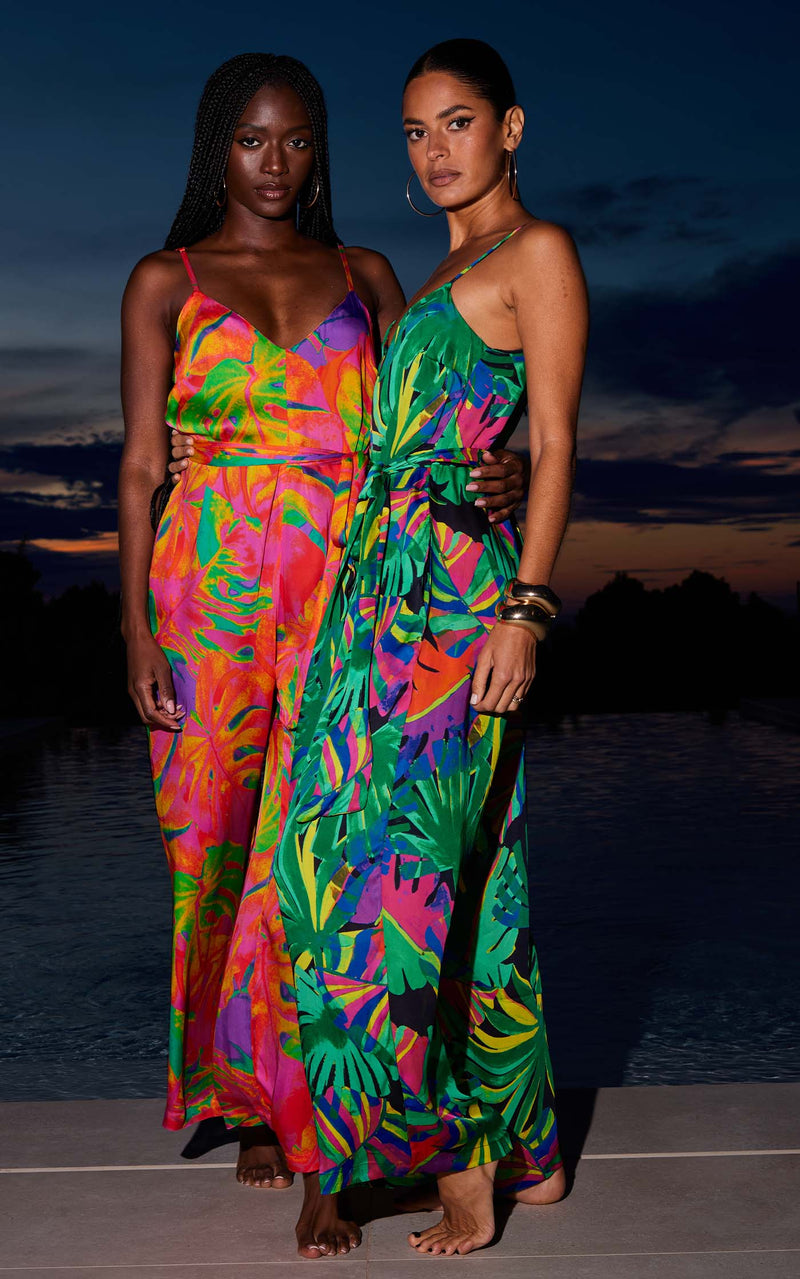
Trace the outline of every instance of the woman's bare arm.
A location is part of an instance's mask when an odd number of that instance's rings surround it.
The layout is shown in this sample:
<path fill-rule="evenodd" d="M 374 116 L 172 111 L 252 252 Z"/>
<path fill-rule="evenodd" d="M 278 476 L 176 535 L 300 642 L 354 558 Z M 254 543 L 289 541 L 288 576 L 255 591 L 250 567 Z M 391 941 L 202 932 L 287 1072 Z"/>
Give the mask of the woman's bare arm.
<path fill-rule="evenodd" d="M 514 303 L 520 340 L 524 352 L 527 375 L 531 472 L 524 545 L 519 570 L 519 580 L 537 585 L 548 585 L 567 524 L 575 466 L 575 439 L 588 332 L 588 303 L 583 273 L 572 239 L 563 229 L 548 223 L 537 223 L 521 235 L 515 272 Z"/>
<path fill-rule="evenodd" d="M 519 238 L 514 259 L 510 301 L 513 307 L 527 371 L 531 472 L 524 542 L 518 573 L 519 580 L 534 585 L 548 585 L 567 524 L 575 466 L 575 439 L 588 329 L 588 309 L 585 281 L 572 240 L 564 230 L 547 223 L 533 223 Z M 477 710 L 504 714 L 528 692 L 535 674 L 535 637 L 526 629 L 498 622 L 493 628 L 477 662 L 473 685 L 473 704 Z"/>
<path fill-rule="evenodd" d="M 170 331 L 177 277 L 172 262 L 159 252 L 143 260 L 133 271 L 124 295 L 122 309 L 122 398 L 125 434 L 119 477 L 119 521 L 122 594 L 122 631 L 128 650 L 129 690 L 143 722 L 152 727 L 176 731 L 181 725 L 168 661 L 151 635 L 148 614 L 148 580 L 154 537 L 149 520 L 150 498 L 163 477 L 167 458 L 166 403 L 173 377 L 174 337 Z"/>

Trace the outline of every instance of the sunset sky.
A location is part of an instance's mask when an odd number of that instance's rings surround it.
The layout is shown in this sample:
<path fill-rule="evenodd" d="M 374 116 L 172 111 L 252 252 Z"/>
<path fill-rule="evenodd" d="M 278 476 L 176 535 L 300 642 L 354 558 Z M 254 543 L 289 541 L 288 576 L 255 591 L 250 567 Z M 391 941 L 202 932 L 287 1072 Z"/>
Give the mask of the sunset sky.
<path fill-rule="evenodd" d="M 290 53 L 306 61 L 325 87 L 330 112 L 336 224 L 342 238 L 387 252 L 408 292 L 415 290 L 447 248 L 444 226 L 415 217 L 404 201 L 408 165 L 399 117 L 401 84 L 412 60 L 430 44 L 453 35 L 479 36 L 496 45 L 510 64 L 528 120 L 519 160 L 521 191 L 532 212 L 570 227 L 581 253 L 592 296 L 593 327 L 581 426 L 580 462 L 573 520 L 554 584 L 574 605 L 619 569 L 663 585 L 701 567 L 789 605 L 800 573 L 800 453 L 797 312 L 800 293 L 800 177 L 796 141 L 797 6 L 768 0 L 751 7 L 718 0 L 491 5 L 465 0 L 457 6 L 349 3 L 156 5 L 146 1 L 130 7 L 94 4 L 19 6 L 3 26 L 6 50 L 2 290 L 0 294 L 0 544 L 27 539 L 49 593 L 96 576 L 115 581 L 115 488 L 121 429 L 117 384 L 119 297 L 132 264 L 162 243 L 182 193 L 197 101 L 207 75 L 225 58 L 248 49 Z"/>

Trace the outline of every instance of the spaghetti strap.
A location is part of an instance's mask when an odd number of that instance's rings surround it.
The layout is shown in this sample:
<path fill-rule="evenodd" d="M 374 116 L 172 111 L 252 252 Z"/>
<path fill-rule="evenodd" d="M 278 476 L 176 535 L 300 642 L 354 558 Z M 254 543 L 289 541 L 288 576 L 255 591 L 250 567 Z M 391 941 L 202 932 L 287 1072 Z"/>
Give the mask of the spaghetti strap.
<path fill-rule="evenodd" d="M 354 286 L 351 272 L 347 257 L 343 245 L 339 242 L 337 245 L 345 274 L 349 292 L 354 292 Z"/>
<path fill-rule="evenodd" d="M 520 230 L 522 229 L 522 224 L 509 232 L 504 236 L 495 244 L 488 249 L 454 277 L 451 283 L 460 278 L 495 251 Z"/>
<path fill-rule="evenodd" d="M 177 251 L 181 257 L 186 271 L 194 290 L 200 291 L 197 279 L 189 259 L 187 251 L 185 247 L 178 247 Z"/>

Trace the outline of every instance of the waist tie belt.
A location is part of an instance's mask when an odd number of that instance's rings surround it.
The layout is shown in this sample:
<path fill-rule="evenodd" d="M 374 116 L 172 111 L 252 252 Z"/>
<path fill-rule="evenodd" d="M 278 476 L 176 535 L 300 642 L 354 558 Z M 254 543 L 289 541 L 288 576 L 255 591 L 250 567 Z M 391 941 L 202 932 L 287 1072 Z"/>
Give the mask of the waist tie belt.
<path fill-rule="evenodd" d="M 409 472 L 422 467 L 428 467 L 438 464 L 471 466 L 480 463 L 482 456 L 487 449 L 465 448 L 461 449 L 422 450 L 415 452 L 383 459 L 373 453 L 369 474 L 388 475 Z"/>
<path fill-rule="evenodd" d="M 347 451 L 340 452 L 322 449 L 293 449 L 289 447 L 278 449 L 259 443 L 250 444 L 217 440 L 204 437 L 193 436 L 194 454 L 190 460 L 201 465 L 217 467 L 287 465 L 310 466 L 351 460 L 357 468 L 365 464 L 368 456 L 366 450 L 353 452 Z"/>
<path fill-rule="evenodd" d="M 372 723 L 393 721 L 396 731 L 390 750 L 398 752 L 411 694 L 413 669 L 428 619 L 432 587 L 426 569 L 432 532 L 426 477 L 418 474 L 437 466 L 470 466 L 480 461 L 485 449 L 422 450 L 384 459 L 374 452 L 341 568 L 318 636 L 317 658 L 309 670 L 293 764 L 294 796 L 291 810 L 297 823 L 359 811 L 364 807 L 373 775 Z M 372 860 L 376 852 L 354 828 L 349 833 L 348 858 Z M 383 517 L 387 506 L 394 504 L 395 494 L 398 499 L 395 519 Z M 414 582 L 419 584 L 409 605 L 405 600 Z M 399 683 L 399 696 L 391 690 Z"/>

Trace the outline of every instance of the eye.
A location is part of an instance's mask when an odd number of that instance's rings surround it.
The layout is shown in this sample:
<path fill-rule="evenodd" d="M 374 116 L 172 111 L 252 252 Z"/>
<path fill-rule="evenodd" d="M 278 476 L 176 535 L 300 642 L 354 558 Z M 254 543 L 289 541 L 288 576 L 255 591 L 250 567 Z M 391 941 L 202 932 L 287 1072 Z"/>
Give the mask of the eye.
<path fill-rule="evenodd" d="M 311 146 L 311 142 L 306 139 L 300 138 L 295 138 L 290 141 L 288 145 L 297 150 L 303 150 L 307 149 Z"/>
<path fill-rule="evenodd" d="M 450 129 L 455 129 L 455 131 L 462 131 L 470 124 L 474 117 L 469 117 L 461 116 L 459 117 L 455 117 L 449 122 L 448 127 Z"/>
<path fill-rule="evenodd" d="M 251 135 L 247 135 L 237 139 L 238 144 L 247 149 L 253 149 L 259 145 L 260 145 L 260 139 Z"/>
<path fill-rule="evenodd" d="M 417 141 L 424 135 L 424 131 L 420 128 L 413 128 L 406 131 L 407 140 L 412 142 Z"/>

